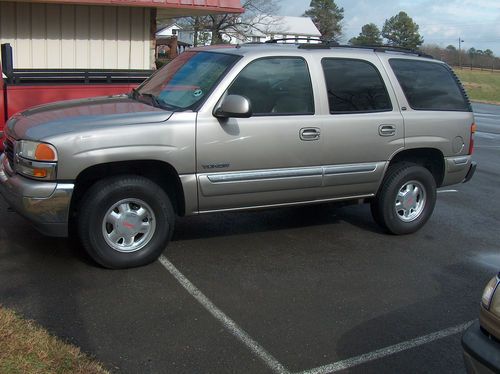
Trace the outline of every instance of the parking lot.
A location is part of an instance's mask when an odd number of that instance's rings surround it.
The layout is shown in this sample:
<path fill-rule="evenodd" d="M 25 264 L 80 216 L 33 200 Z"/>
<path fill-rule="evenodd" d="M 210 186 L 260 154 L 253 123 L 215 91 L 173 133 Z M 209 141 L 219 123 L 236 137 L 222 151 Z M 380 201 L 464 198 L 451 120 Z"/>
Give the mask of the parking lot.
<path fill-rule="evenodd" d="M 124 373 L 249 373 L 282 372 L 327 373 L 341 371 L 360 373 L 464 372 L 460 342 L 461 333 L 471 321 L 477 318 L 481 293 L 486 283 L 500 268 L 499 192 L 500 170 L 500 108 L 476 104 L 479 132 L 476 136 L 475 158 L 479 166 L 471 183 L 441 189 L 433 216 L 420 232 L 407 236 L 393 236 L 383 233 L 373 221 L 367 205 L 343 206 L 328 204 L 250 212 L 226 213 L 179 219 L 172 242 L 159 262 L 139 269 L 112 271 L 96 267 L 71 240 L 43 237 L 18 215 L 8 211 L 4 201 L 0 198 L 0 303 L 34 319 L 53 333 L 75 344 L 104 363 L 109 370 Z"/>

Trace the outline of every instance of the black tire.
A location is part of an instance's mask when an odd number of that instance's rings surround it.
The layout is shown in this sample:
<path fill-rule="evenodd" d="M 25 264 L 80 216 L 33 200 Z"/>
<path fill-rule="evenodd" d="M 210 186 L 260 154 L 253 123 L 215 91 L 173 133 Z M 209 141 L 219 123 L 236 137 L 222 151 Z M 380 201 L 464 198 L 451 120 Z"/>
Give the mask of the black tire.
<path fill-rule="evenodd" d="M 139 176 L 127 175 L 106 178 L 94 184 L 86 193 L 79 206 L 79 211 L 76 223 L 79 237 L 83 246 L 92 259 L 104 267 L 114 269 L 128 268 L 145 265 L 152 262 L 158 258 L 166 247 L 172 236 L 175 220 L 175 214 L 169 198 L 165 191 L 149 179 Z M 131 208 L 125 212 L 115 209 L 120 218 L 115 227 L 109 223 L 104 223 L 104 219 L 113 213 L 112 208 L 117 205 Z M 129 235 L 132 244 L 128 252 L 126 246 L 125 239 L 121 238 L 113 243 L 108 232 L 117 232 L 116 236 L 120 236 L 119 230 L 124 232 L 128 229 L 132 230 L 122 235 Z M 144 223 L 150 228 L 146 235 L 139 233 L 133 236 L 136 229 Z M 138 213 L 142 204 L 146 209 L 142 212 L 148 212 L 143 219 Z M 134 221 L 135 226 L 127 221 Z M 134 250 L 133 245 L 139 246 Z"/>
<path fill-rule="evenodd" d="M 411 163 L 398 163 L 389 168 L 376 197 L 371 203 L 371 209 L 372 215 L 377 223 L 391 233 L 396 235 L 400 235 L 413 233 L 423 227 L 430 217 L 434 209 L 436 200 L 436 183 L 434 178 L 428 169 L 419 165 Z M 401 202 L 402 198 L 399 194 L 406 185 L 409 190 L 413 189 L 418 196 L 408 195 L 408 199 L 403 201 L 406 205 L 401 205 L 400 211 L 396 209 L 396 199 Z M 416 206 L 413 210 L 405 207 L 413 206 L 414 201 Z"/>

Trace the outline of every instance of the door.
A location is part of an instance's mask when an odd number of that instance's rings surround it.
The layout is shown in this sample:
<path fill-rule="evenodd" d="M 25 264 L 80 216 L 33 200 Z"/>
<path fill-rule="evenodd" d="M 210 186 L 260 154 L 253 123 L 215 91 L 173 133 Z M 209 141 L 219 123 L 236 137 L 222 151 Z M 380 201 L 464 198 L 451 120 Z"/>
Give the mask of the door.
<path fill-rule="evenodd" d="M 308 64 L 302 57 L 272 57 L 253 60 L 247 64 L 229 86 L 225 94 L 245 96 L 250 101 L 253 114 L 250 118 L 217 119 L 212 114 L 213 107 L 208 111 L 199 113 L 197 124 L 197 171 L 200 211 L 225 210 L 283 204 L 313 199 L 315 189 L 320 188 L 322 183 L 321 153 L 322 135 L 316 120 L 314 98 Z"/>
<path fill-rule="evenodd" d="M 376 193 L 388 162 L 397 151 L 403 148 L 405 139 L 403 118 L 388 79 L 377 56 L 373 53 L 364 59 L 342 58 L 325 58 L 320 62 L 325 78 L 325 88 L 329 113 L 322 116 L 320 123 L 325 146 L 323 156 L 325 193 L 331 196 L 363 196 Z"/>

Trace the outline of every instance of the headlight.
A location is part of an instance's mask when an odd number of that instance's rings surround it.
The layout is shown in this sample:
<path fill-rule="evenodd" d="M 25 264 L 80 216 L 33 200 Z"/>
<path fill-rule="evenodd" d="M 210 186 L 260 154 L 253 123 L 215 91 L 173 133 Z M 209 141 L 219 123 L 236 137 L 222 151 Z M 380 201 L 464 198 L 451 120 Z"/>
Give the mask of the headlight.
<path fill-rule="evenodd" d="M 484 290 L 482 298 L 482 303 L 485 308 L 488 309 L 490 308 L 490 305 L 496 290 L 497 289 L 500 282 L 500 280 L 497 276 L 492 279 L 491 279 Z"/>
<path fill-rule="evenodd" d="M 22 140 L 17 142 L 16 147 L 15 171 L 23 175 L 32 178 L 50 180 L 56 179 L 57 157 L 57 152 L 54 146 L 46 143 Z"/>
<path fill-rule="evenodd" d="M 57 153 L 55 147 L 49 144 L 23 140 L 22 140 L 17 143 L 18 149 L 18 155 L 23 158 L 38 161 L 57 162 Z"/>

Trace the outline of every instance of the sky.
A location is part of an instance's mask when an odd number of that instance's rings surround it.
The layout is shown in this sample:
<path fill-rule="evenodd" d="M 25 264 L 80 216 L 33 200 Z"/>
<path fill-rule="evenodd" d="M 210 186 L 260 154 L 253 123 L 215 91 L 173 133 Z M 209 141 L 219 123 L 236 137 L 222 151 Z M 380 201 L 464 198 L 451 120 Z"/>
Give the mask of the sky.
<path fill-rule="evenodd" d="M 363 25 L 369 23 L 374 23 L 381 29 L 386 19 L 390 18 L 403 10 L 420 26 L 419 32 L 424 37 L 424 44 L 435 44 L 445 47 L 451 44 L 458 48 L 458 41 L 460 37 L 463 41 L 462 48 L 467 50 L 472 47 L 483 50 L 490 49 L 494 52 L 496 56 L 500 56 L 500 0 L 335 0 L 337 5 L 344 8 L 343 30 L 344 34 L 342 42 L 347 42 L 350 38 L 358 35 Z M 281 15 L 288 16 L 300 16 L 309 8 L 310 0 L 278 0 L 281 7 Z"/>

